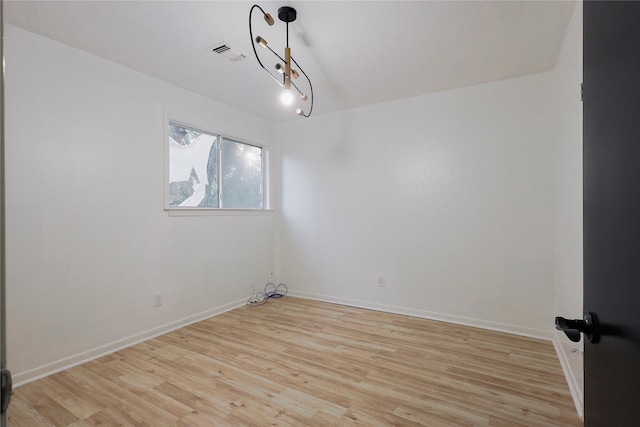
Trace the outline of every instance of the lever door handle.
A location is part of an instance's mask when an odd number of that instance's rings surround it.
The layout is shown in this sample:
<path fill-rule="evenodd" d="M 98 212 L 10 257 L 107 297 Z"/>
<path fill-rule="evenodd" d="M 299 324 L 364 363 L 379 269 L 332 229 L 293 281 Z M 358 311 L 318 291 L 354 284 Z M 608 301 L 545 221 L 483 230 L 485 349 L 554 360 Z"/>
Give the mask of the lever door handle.
<path fill-rule="evenodd" d="M 555 326 L 557 330 L 562 330 L 569 339 L 574 342 L 579 342 L 581 337 L 581 333 L 584 333 L 586 338 L 589 342 L 594 344 L 598 342 L 600 337 L 600 330 L 597 316 L 593 313 L 587 311 L 584 315 L 583 319 L 566 319 L 562 317 L 555 317 Z"/>

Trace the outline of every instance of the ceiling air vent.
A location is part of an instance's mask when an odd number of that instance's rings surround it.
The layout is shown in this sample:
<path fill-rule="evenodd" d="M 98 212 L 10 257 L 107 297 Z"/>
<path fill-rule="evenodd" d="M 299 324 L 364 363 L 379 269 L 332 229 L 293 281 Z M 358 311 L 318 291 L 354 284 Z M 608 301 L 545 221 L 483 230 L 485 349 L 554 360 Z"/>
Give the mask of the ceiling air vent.
<path fill-rule="evenodd" d="M 226 43 L 222 42 L 215 45 L 210 48 L 214 53 L 222 56 L 233 62 L 239 61 L 247 57 L 246 55 L 236 48 L 233 47 Z"/>

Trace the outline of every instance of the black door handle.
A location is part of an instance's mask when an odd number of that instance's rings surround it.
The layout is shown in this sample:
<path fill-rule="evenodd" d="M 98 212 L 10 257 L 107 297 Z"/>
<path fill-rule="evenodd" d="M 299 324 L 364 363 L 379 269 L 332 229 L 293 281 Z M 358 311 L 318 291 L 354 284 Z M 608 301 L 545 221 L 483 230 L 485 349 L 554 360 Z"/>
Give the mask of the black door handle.
<path fill-rule="evenodd" d="M 580 333 L 584 333 L 587 340 L 593 344 L 599 342 L 600 334 L 600 329 L 597 317 L 594 313 L 586 312 L 584 315 L 583 319 L 576 319 L 572 320 L 561 317 L 555 317 L 555 326 L 557 330 L 562 330 L 569 339 L 574 342 L 579 342 L 581 337 Z"/>

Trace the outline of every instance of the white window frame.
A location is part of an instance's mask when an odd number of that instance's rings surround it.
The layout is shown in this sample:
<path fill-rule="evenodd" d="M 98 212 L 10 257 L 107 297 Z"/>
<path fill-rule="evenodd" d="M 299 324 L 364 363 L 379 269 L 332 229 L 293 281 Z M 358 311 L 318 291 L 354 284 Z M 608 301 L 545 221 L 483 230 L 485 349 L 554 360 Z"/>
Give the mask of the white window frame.
<path fill-rule="evenodd" d="M 247 141 L 247 139 L 238 137 L 212 130 L 207 127 L 194 124 L 171 115 L 165 114 L 163 122 L 163 137 L 164 169 L 163 180 L 164 210 L 171 216 L 192 216 L 215 215 L 250 215 L 261 214 L 272 212 L 269 205 L 269 184 L 268 161 L 269 151 L 265 146 L 254 142 Z M 170 205 L 169 172 L 170 157 L 169 150 L 169 127 L 170 123 L 176 125 L 217 136 L 220 151 L 224 139 L 243 144 L 262 149 L 261 150 L 262 194 L 262 208 L 236 208 L 214 207 L 182 207 Z M 220 174 L 222 158 L 221 153 L 219 153 L 218 162 L 218 181 L 220 186 L 221 180 Z M 223 197 L 219 193 L 219 200 Z M 219 191 L 223 190 L 219 185 Z"/>

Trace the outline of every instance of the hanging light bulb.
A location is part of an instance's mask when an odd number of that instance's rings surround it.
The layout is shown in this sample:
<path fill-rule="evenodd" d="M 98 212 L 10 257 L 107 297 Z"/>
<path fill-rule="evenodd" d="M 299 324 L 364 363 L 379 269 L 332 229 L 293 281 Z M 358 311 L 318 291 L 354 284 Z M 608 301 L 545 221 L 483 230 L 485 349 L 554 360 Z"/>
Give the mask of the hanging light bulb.
<path fill-rule="evenodd" d="M 293 101 L 294 97 L 290 89 L 286 89 L 282 92 L 281 97 L 281 102 L 285 105 L 290 105 Z"/>

